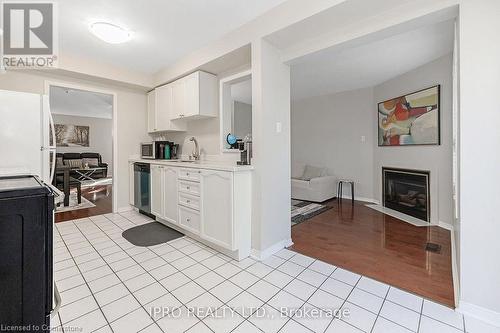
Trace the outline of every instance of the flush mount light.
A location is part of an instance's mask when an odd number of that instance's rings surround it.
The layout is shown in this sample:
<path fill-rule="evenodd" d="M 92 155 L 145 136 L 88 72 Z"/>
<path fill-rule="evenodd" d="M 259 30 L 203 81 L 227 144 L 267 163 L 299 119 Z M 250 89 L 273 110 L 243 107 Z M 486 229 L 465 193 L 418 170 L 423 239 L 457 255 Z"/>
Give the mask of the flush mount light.
<path fill-rule="evenodd" d="M 90 30 L 95 36 L 104 41 L 111 44 L 118 44 L 126 42 L 131 39 L 131 33 L 125 29 L 121 27 L 111 23 L 103 22 L 95 22 L 90 25 Z"/>

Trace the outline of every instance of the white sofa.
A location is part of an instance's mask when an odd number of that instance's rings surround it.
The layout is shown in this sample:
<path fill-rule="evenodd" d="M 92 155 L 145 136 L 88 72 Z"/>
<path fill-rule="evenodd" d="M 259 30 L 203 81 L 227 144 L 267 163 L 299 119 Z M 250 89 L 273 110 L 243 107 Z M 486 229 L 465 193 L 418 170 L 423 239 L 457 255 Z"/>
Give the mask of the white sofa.
<path fill-rule="evenodd" d="M 336 187 L 337 179 L 329 169 L 322 167 L 313 167 L 317 172 L 316 176 L 308 180 L 302 179 L 306 168 L 306 163 L 300 163 L 294 162 L 292 166 L 291 174 L 292 178 L 291 182 L 292 188 L 291 187 L 292 199 L 316 202 L 322 202 L 330 199 L 336 196 Z"/>

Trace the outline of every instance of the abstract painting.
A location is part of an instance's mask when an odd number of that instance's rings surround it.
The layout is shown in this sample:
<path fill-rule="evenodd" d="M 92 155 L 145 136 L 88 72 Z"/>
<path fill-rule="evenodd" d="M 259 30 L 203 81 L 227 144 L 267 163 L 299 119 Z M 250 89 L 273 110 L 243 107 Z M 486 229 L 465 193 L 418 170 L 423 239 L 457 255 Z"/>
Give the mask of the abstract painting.
<path fill-rule="evenodd" d="M 378 146 L 384 146 L 426 145 L 440 145 L 440 86 L 436 85 L 413 93 L 391 99 L 378 104 Z"/>
<path fill-rule="evenodd" d="M 55 124 L 55 128 L 56 146 L 61 147 L 89 147 L 89 126 L 72 125 L 64 124 Z"/>

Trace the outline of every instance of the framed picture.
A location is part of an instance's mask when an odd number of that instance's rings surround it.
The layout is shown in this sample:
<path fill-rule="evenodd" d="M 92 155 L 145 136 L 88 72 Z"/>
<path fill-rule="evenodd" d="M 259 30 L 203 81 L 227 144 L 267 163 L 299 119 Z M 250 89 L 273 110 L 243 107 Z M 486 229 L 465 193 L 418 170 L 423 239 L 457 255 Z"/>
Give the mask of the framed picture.
<path fill-rule="evenodd" d="M 436 85 L 413 93 L 401 96 L 382 102 L 378 103 L 378 146 L 384 146 L 428 145 L 440 145 L 440 85 Z"/>
<path fill-rule="evenodd" d="M 56 147 L 89 147 L 89 126 L 85 126 L 62 124 L 55 124 Z"/>

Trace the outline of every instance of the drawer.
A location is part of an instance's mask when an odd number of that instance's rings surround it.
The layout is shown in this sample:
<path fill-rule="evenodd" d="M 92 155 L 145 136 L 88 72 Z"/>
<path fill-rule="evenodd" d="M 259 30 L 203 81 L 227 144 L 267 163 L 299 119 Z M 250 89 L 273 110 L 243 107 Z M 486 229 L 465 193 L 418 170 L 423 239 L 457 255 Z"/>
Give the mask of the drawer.
<path fill-rule="evenodd" d="M 200 190 L 200 183 L 189 181 L 184 180 L 180 180 L 179 183 L 179 189 L 178 187 L 179 192 L 181 192 L 199 196 L 201 191 Z"/>
<path fill-rule="evenodd" d="M 179 207 L 179 223 L 182 227 L 187 229 L 187 230 L 198 234 L 200 230 L 200 214 L 199 212 L 186 207 L 180 206 Z"/>
<path fill-rule="evenodd" d="M 191 169 L 181 169 L 179 173 L 179 179 L 189 180 L 192 181 L 199 182 L 200 180 L 200 178 L 201 170 Z"/>
<path fill-rule="evenodd" d="M 184 193 L 179 193 L 179 205 L 182 205 L 199 211 L 200 209 L 200 197 Z"/>

